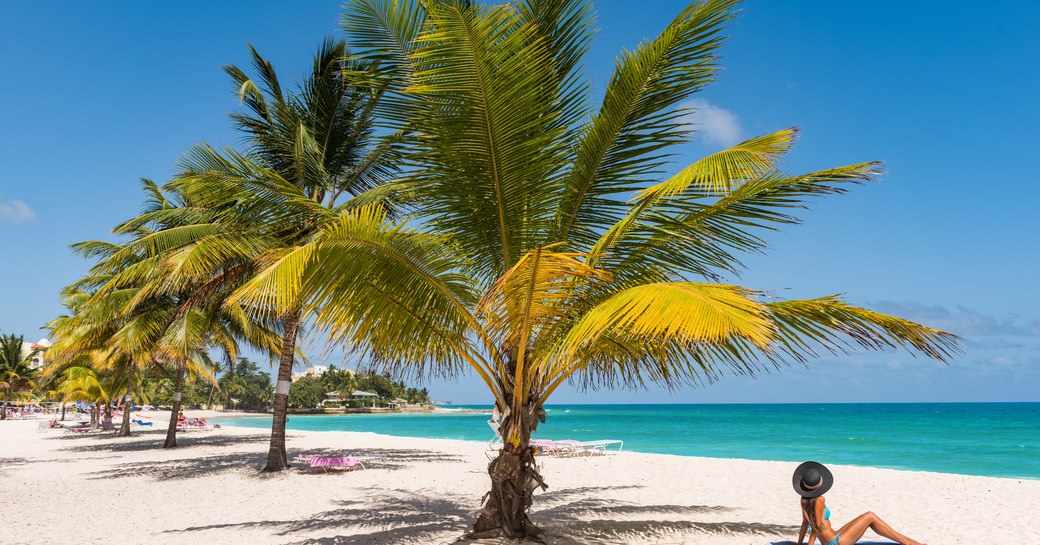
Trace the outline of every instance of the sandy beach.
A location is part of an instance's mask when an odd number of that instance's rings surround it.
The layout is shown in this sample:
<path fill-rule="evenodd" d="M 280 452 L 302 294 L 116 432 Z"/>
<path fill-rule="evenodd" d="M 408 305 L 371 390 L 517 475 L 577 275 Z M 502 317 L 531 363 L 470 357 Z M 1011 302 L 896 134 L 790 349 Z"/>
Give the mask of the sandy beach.
<path fill-rule="evenodd" d="M 476 442 L 406 438 L 354 432 L 289 432 L 289 457 L 302 453 L 351 454 L 372 458 L 366 470 L 325 474 L 294 471 L 274 477 L 258 473 L 269 443 L 264 430 L 228 427 L 179 434 L 179 449 L 162 450 L 162 416 L 154 413 L 155 431 L 141 431 L 129 438 L 38 429 L 39 421 L 0 421 L 0 486 L 5 502 L 0 544 L 120 543 L 125 544 L 327 544 L 454 543 L 473 521 L 487 487 L 487 445 Z M 551 489 L 536 495 L 532 518 L 549 531 L 549 543 L 756 545 L 797 538 L 798 506 L 790 485 L 791 463 L 625 453 L 585 458 L 544 458 L 543 474 Z M 1040 523 L 1026 514 L 1040 510 L 1040 481 L 966 476 L 832 465 L 837 481 L 827 500 L 838 526 L 864 511 L 873 510 L 901 532 L 933 545 L 993 543 L 994 514 L 1015 514 L 1000 517 L 1000 540 L 1012 543 L 1030 543 L 1040 529 Z"/>

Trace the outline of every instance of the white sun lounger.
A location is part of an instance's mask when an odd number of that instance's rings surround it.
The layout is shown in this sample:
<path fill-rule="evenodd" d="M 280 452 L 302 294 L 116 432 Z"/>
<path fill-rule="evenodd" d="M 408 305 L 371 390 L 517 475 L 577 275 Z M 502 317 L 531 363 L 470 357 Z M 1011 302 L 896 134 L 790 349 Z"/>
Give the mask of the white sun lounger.
<path fill-rule="evenodd" d="M 623 448 L 623 440 L 594 440 L 592 441 L 587 441 L 579 442 L 580 447 L 586 450 L 588 455 L 597 454 L 605 454 L 609 452 L 620 452 Z M 612 446 L 617 446 L 616 450 L 611 449 Z"/>

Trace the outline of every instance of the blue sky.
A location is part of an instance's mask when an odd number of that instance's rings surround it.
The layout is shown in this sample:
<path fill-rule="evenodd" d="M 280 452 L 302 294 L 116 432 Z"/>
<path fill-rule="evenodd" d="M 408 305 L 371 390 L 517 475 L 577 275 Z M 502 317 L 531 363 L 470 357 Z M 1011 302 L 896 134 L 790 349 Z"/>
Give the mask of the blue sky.
<path fill-rule="evenodd" d="M 753 380 L 729 377 L 708 388 L 666 392 L 558 393 L 558 402 L 1040 401 L 1040 299 L 1034 286 L 1040 264 L 1034 215 L 1040 189 L 1032 163 L 1037 143 L 1040 41 L 1040 5 L 1018 1 L 965 9 L 952 2 L 783 2 L 748 0 L 730 31 L 718 81 L 697 98 L 702 133 L 676 160 L 685 163 L 739 139 L 793 125 L 802 128 L 800 143 L 784 165 L 793 172 L 870 160 L 885 160 L 886 175 L 879 181 L 814 206 L 804 224 L 772 235 L 767 255 L 747 258 L 751 270 L 735 281 L 786 298 L 842 293 L 850 300 L 963 335 L 967 353 L 949 368 L 899 352 L 831 357 Z M 253 43 L 277 65 L 284 81 L 303 72 L 322 37 L 338 32 L 339 2 L 247 2 L 89 3 L 68 1 L 9 4 L 0 19 L 0 240 L 8 257 L 0 268 L 0 331 L 35 339 L 45 335 L 39 326 L 61 312 L 57 291 L 85 271 L 86 264 L 66 249 L 73 241 L 107 237 L 110 227 L 136 212 L 140 199 L 137 178 L 167 179 L 178 156 L 194 143 L 237 144 L 226 114 L 237 106 L 221 64 L 247 64 L 247 43 Z M 680 2 L 598 2 L 599 32 L 586 65 L 594 90 L 601 92 L 619 49 L 656 35 L 682 6 Z M 433 397 L 460 403 L 486 400 L 475 380 L 431 383 Z M 308 351 L 318 359 L 325 349 L 311 340 Z"/>

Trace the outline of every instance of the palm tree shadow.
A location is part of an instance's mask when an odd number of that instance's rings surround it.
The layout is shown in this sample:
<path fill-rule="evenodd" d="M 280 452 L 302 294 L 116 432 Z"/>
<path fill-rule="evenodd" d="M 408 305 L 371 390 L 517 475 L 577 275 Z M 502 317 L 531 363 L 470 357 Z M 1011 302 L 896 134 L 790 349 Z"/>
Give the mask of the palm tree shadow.
<path fill-rule="evenodd" d="M 161 480 L 180 480 L 206 477 L 215 474 L 234 471 L 255 473 L 259 470 L 261 458 L 255 453 L 236 453 L 234 454 L 207 456 L 194 458 L 117 464 L 108 469 L 89 473 L 88 478 L 97 480 L 118 478 L 145 477 Z"/>
<path fill-rule="evenodd" d="M 276 535 L 287 536 L 332 531 L 339 535 L 292 540 L 288 545 L 331 545 L 362 544 L 379 545 L 410 542 L 421 543 L 472 543 L 462 538 L 475 519 L 480 507 L 475 498 L 420 493 L 406 490 L 371 487 L 358 489 L 359 498 L 338 502 L 335 508 L 294 520 L 271 520 L 198 526 L 167 532 L 180 533 L 217 530 L 269 529 Z M 712 522 L 695 520 L 698 516 L 729 513 L 735 509 L 721 506 L 681 505 L 637 505 L 615 500 L 584 497 L 573 501 L 565 501 L 532 514 L 533 521 L 546 529 L 545 542 L 552 545 L 613 544 L 637 537 L 675 537 L 699 534 L 756 535 L 774 536 L 798 530 L 794 527 L 753 522 L 735 521 Z M 611 488 L 586 488 L 558 491 L 556 499 L 574 497 L 579 494 L 601 493 Z M 488 544 L 487 540 L 473 543 Z"/>
<path fill-rule="evenodd" d="M 16 457 L 12 457 L 8 458 L 0 458 L 0 476 L 11 470 L 26 467 L 32 465 L 52 463 L 63 463 L 65 460 L 55 459 L 31 459 Z"/>
<path fill-rule="evenodd" d="M 249 529 L 271 529 L 275 535 L 290 536 L 326 530 L 354 530 L 351 534 L 292 541 L 298 545 L 322 545 L 354 543 L 385 544 L 408 542 L 429 543 L 446 535 L 463 535 L 473 513 L 463 500 L 442 495 L 427 495 L 410 491 L 372 487 L 358 489 L 359 498 L 337 502 L 335 508 L 296 520 L 272 520 L 199 526 L 167 531 L 167 533 L 181 533 L 222 529 L 234 530 Z"/>
<path fill-rule="evenodd" d="M 131 437 L 114 439 L 110 436 L 101 436 L 67 435 L 53 438 L 62 441 L 76 442 L 76 445 L 63 448 L 64 451 L 84 453 L 95 452 L 107 452 L 111 453 L 126 452 L 134 452 L 161 449 L 165 440 L 166 429 L 137 432 Z M 201 432 L 193 433 L 179 433 L 177 437 L 177 446 L 174 452 L 187 448 L 196 447 L 229 447 L 245 444 L 263 443 L 269 441 L 270 437 L 262 434 L 244 435 L 206 434 Z"/>
<path fill-rule="evenodd" d="M 612 544 L 638 538 L 654 537 L 661 539 L 699 534 L 748 535 L 780 535 L 793 531 L 798 531 L 796 527 L 744 521 L 714 521 L 696 520 L 706 515 L 714 515 L 711 519 L 735 511 L 734 508 L 723 506 L 666 504 L 644 505 L 600 497 L 607 490 L 644 488 L 637 485 L 616 487 L 585 487 L 555 491 L 542 495 L 549 507 L 532 514 L 534 521 L 546 530 L 546 542 L 555 545 Z"/>
<path fill-rule="evenodd" d="M 158 480 L 178 480 L 198 478 L 225 472 L 240 472 L 248 474 L 253 478 L 269 478 L 277 475 L 257 472 L 263 465 L 265 453 L 245 452 L 187 458 L 117 464 L 106 470 L 88 473 L 90 479 L 146 477 Z M 364 463 L 368 469 L 395 469 L 418 463 L 431 462 L 457 462 L 461 458 L 441 453 L 409 449 L 357 449 L 351 454 L 370 459 Z M 93 451 L 126 448 L 139 449 L 130 443 L 106 444 L 75 447 Z M 304 464 L 294 464 L 294 468 L 303 471 L 309 471 L 309 467 Z M 333 451 L 323 449 L 311 451 L 315 453 L 332 455 Z M 327 474 L 329 478 L 336 478 L 336 472 Z M 259 441 L 266 441 L 267 437 L 257 436 Z M 151 448 L 159 448 L 153 444 Z"/>

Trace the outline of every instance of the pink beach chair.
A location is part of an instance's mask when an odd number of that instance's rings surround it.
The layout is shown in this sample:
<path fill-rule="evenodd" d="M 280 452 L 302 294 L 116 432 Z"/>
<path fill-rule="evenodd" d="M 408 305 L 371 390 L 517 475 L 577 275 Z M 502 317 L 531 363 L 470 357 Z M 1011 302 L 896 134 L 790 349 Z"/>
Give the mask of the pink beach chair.
<path fill-rule="evenodd" d="M 321 469 L 327 473 L 330 470 L 343 470 L 366 469 L 361 458 L 352 456 L 332 456 L 310 455 L 300 455 L 296 457 L 296 461 L 307 463 L 311 469 Z"/>

